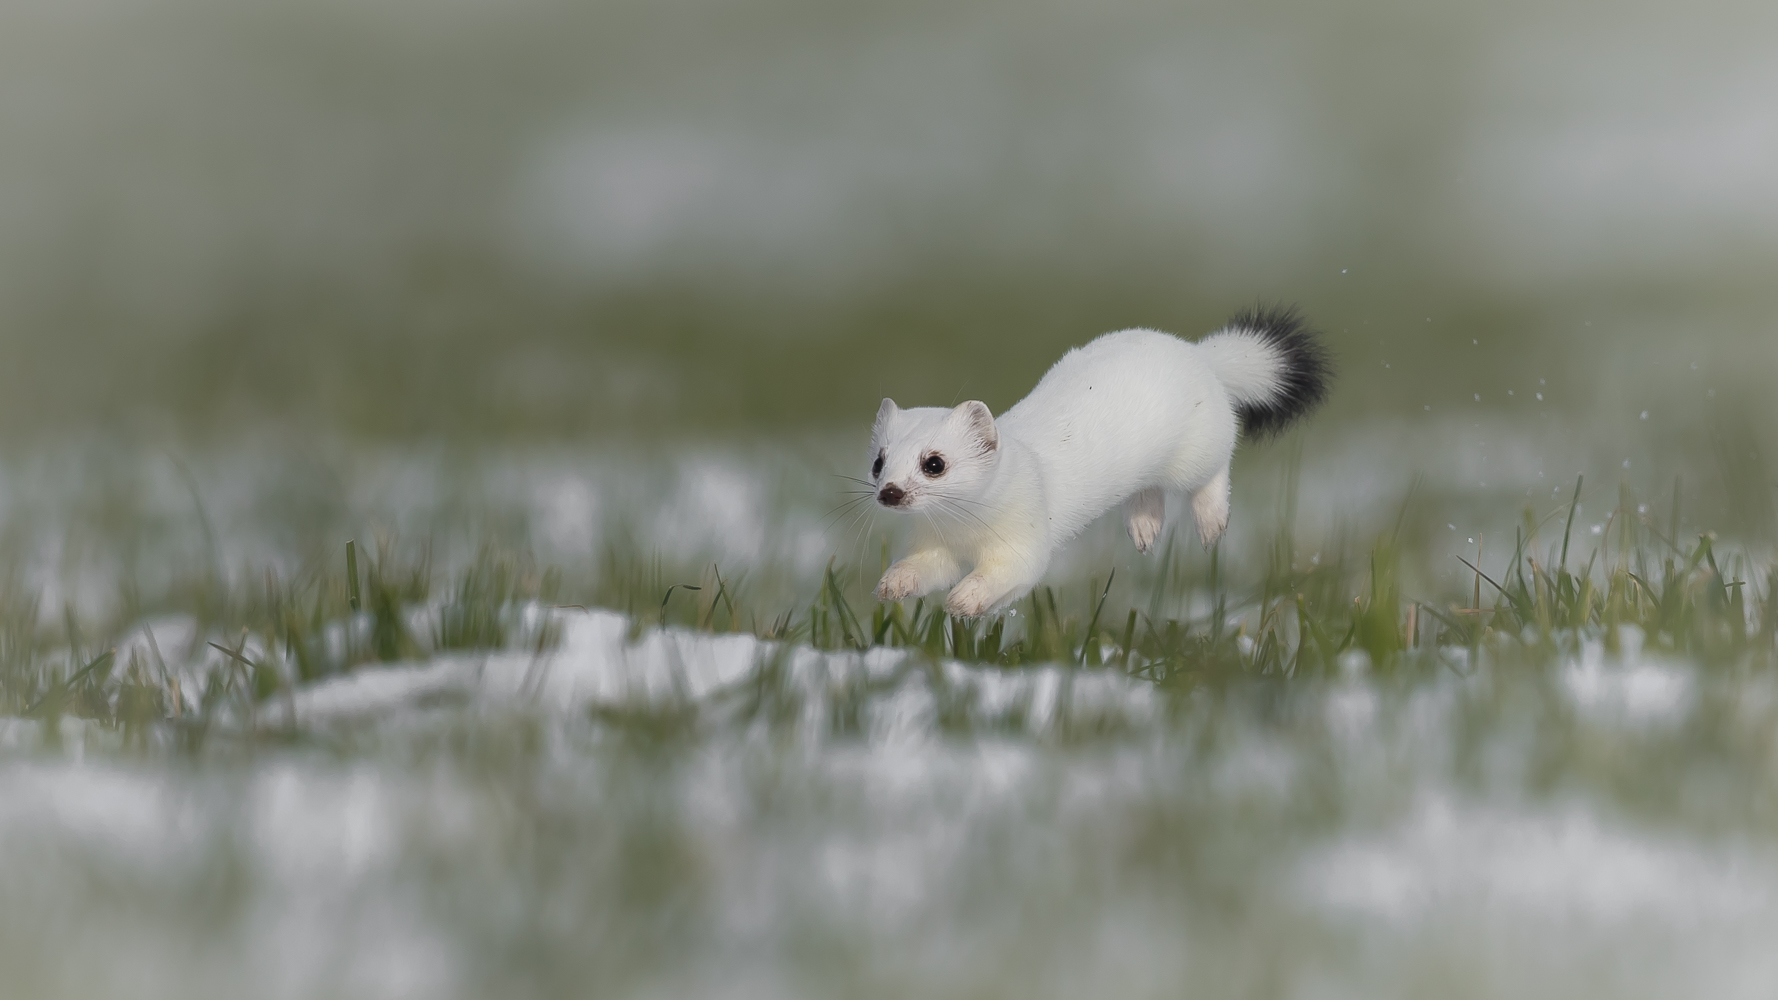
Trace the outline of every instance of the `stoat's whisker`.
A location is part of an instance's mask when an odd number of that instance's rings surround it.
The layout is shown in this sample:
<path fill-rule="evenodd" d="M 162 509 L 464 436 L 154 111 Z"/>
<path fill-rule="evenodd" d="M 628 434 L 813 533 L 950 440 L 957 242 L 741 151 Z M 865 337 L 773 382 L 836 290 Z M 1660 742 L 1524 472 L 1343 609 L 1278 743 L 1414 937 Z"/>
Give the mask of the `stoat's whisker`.
<path fill-rule="evenodd" d="M 876 509 L 874 505 L 867 505 L 857 510 L 847 530 L 854 538 L 849 547 L 855 550 L 854 561 L 862 565 L 864 554 L 863 546 L 868 539 L 872 521 Z"/>
<path fill-rule="evenodd" d="M 974 512 L 964 507 L 951 507 L 956 513 L 970 517 L 989 531 L 997 540 L 1003 544 L 1007 541 L 993 525 Z M 956 499 L 942 494 L 934 494 L 935 499 L 939 500 L 942 504 L 955 504 Z"/>
<path fill-rule="evenodd" d="M 932 495 L 943 498 L 950 501 L 971 504 L 986 508 L 992 508 L 991 504 L 949 493 L 934 491 Z"/>
<path fill-rule="evenodd" d="M 835 523 L 847 513 L 852 511 L 861 504 L 865 503 L 868 497 L 860 496 L 844 502 L 827 512 L 824 516 L 822 522 L 823 531 L 829 526 L 830 520 Z"/>
<path fill-rule="evenodd" d="M 933 527 L 934 531 L 939 535 L 940 541 L 947 549 L 950 548 L 950 543 L 945 537 L 937 522 L 931 515 L 931 510 L 927 509 L 923 511 L 929 524 Z"/>

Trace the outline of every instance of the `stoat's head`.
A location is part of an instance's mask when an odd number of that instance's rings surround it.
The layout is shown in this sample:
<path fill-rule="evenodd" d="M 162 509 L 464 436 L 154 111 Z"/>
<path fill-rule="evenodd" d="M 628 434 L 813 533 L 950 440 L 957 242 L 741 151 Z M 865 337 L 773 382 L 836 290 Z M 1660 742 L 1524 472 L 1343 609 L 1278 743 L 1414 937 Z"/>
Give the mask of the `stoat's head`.
<path fill-rule="evenodd" d="M 869 470 L 879 506 L 911 511 L 932 507 L 961 508 L 983 491 L 999 458 L 1000 438 L 991 412 L 983 402 L 969 401 L 952 408 L 928 407 L 903 409 L 887 398 L 882 401 L 873 429 Z"/>

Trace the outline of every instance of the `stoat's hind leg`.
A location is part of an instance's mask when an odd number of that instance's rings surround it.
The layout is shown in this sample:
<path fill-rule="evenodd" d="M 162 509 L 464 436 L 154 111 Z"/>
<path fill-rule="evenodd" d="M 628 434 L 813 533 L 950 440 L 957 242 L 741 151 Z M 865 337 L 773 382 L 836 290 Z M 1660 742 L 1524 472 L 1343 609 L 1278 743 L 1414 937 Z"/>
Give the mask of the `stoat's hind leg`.
<path fill-rule="evenodd" d="M 1226 529 L 1230 513 L 1230 484 L 1229 471 L 1226 466 L 1206 484 L 1194 492 L 1191 497 L 1192 509 L 1202 542 L 1207 547 L 1213 546 Z"/>
<path fill-rule="evenodd" d="M 1125 521 L 1129 535 L 1140 552 L 1147 553 L 1159 537 L 1163 527 L 1165 507 L 1165 494 L 1161 487 L 1156 486 L 1136 492 L 1124 504 Z"/>

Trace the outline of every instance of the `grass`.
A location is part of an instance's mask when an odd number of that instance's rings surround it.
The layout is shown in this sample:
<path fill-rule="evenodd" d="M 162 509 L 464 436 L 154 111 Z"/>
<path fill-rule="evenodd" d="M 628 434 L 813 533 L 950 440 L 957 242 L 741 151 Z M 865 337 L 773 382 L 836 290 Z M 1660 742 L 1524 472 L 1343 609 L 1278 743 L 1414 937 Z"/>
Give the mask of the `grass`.
<path fill-rule="evenodd" d="M 1115 570 L 1073 586 L 1041 586 L 1001 617 L 967 621 L 947 616 L 936 597 L 887 605 L 867 597 L 889 549 L 870 572 L 828 563 L 801 606 L 772 606 L 748 577 L 711 564 L 693 573 L 609 549 L 591 580 L 570 589 L 560 569 L 487 544 L 455 574 L 440 574 L 427 547 L 345 542 L 342 557 L 311 572 L 242 574 L 226 580 L 213 569 L 176 581 L 151 609 L 137 595 L 119 619 L 101 627 L 66 612 L 56 628 L 42 620 L 39 595 L 16 586 L 0 590 L 0 715 L 93 718 L 128 731 L 226 712 L 252 719 L 259 707 L 302 686 L 355 670 L 452 651 L 551 646 L 555 619 L 526 609 L 607 606 L 629 614 L 633 638 L 658 627 L 749 633 L 771 642 L 830 650 L 909 649 L 922 661 L 954 660 L 995 671 L 1054 664 L 1127 673 L 1170 694 L 1330 676 L 1356 655 L 1377 675 L 1411 677 L 1505 662 L 1547 667 L 1594 638 L 1615 653 L 1632 625 L 1646 647 L 1712 667 L 1768 667 L 1778 660 L 1778 568 L 1725 548 L 1709 533 L 1678 539 L 1678 489 L 1664 524 L 1623 490 L 1617 508 L 1583 552 L 1574 531 L 1584 483 L 1578 482 L 1566 506 L 1542 514 L 1527 508 L 1510 547 L 1460 557 L 1470 584 L 1459 593 L 1415 593 L 1403 568 L 1410 497 L 1392 529 L 1365 546 L 1333 546 L 1325 558 L 1303 560 L 1288 506 L 1263 547 L 1267 559 L 1237 583 L 1220 548 L 1195 559 L 1170 535 L 1139 581 L 1120 581 Z M 206 644 L 197 651 L 207 666 L 195 677 L 152 644 L 123 642 L 148 612 L 190 614 Z"/>
<path fill-rule="evenodd" d="M 555 578 L 526 558 L 484 547 L 435 599 L 435 577 L 426 548 L 404 550 L 384 540 L 369 557 L 360 580 L 357 543 L 348 542 L 340 573 L 319 572 L 286 578 L 267 571 L 252 584 L 228 583 L 212 572 L 176 583 L 155 610 L 189 614 L 214 655 L 197 692 L 182 690 L 182 663 L 169 663 L 148 630 L 146 644 L 130 644 L 126 660 L 119 661 L 118 643 L 137 632 L 134 617 L 112 623 L 106 641 L 94 642 L 71 610 L 65 613 L 60 631 L 46 626 L 38 613 L 39 596 L 15 587 L 0 592 L 0 714 L 53 719 L 68 714 L 129 727 L 180 719 L 193 702 L 202 718 L 228 707 L 246 713 L 296 687 L 377 664 L 416 659 L 450 650 L 503 648 L 516 642 L 542 647 L 555 641 L 552 628 L 523 628 L 522 615 L 527 603 L 554 601 Z"/>
<path fill-rule="evenodd" d="M 1052 586 L 1040 586 L 1003 617 L 967 621 L 946 616 L 937 597 L 887 605 L 862 596 L 875 578 L 829 565 L 807 607 L 766 619 L 748 612 L 740 590 L 714 567 L 700 583 L 669 586 L 653 623 L 719 630 L 750 630 L 764 638 L 805 642 L 819 649 L 907 648 L 934 657 L 1008 669 L 1037 662 L 1116 667 L 1171 687 L 1249 677 L 1297 678 L 1325 675 L 1348 653 L 1361 653 L 1380 674 L 1427 669 L 1454 662 L 1449 651 L 1512 653 L 1547 663 L 1589 636 L 1617 651 L 1626 625 L 1641 629 L 1649 647 L 1709 664 L 1751 661 L 1769 664 L 1778 648 L 1778 567 L 1755 565 L 1744 552 L 1722 558 L 1714 533 L 1678 539 L 1678 490 L 1666 530 L 1624 492 L 1596 543 L 1582 554 L 1573 530 L 1584 483 L 1578 480 L 1571 501 L 1559 510 L 1561 530 L 1546 536 L 1551 518 L 1528 508 L 1505 560 L 1490 570 L 1484 553 L 1458 558 L 1473 576 L 1473 588 L 1463 595 L 1410 595 L 1403 580 L 1400 526 L 1363 551 L 1338 553 L 1331 562 L 1302 567 L 1293 534 L 1283 527 L 1267 541 L 1272 557 L 1263 575 L 1243 588 L 1230 585 L 1218 550 L 1196 571 L 1185 570 L 1176 537 L 1168 536 L 1148 592 L 1124 591 L 1121 604 L 1110 604 L 1115 572 L 1066 599 Z M 1188 597 L 1207 610 L 1193 618 L 1160 613 Z"/>
<path fill-rule="evenodd" d="M 1606 847 L 1660 861 L 1675 842 L 1707 873 L 1720 842 L 1778 836 L 1778 791 L 1765 764 L 1778 723 L 1774 645 L 1773 566 L 1708 534 L 1679 538 L 1673 506 L 1642 510 L 1627 493 L 1595 534 L 1580 483 L 1546 510 L 1512 511 L 1518 529 L 1454 557 L 1429 540 L 1430 501 L 1408 497 L 1382 533 L 1299 537 L 1288 504 L 1271 528 L 1209 552 L 1169 537 L 1154 555 L 1062 576 L 995 620 L 954 620 L 932 599 L 882 605 L 867 596 L 888 555 L 809 572 L 786 598 L 787 568 L 683 561 L 614 543 L 588 565 L 552 566 L 517 545 L 457 549 L 389 538 L 331 542 L 326 559 L 294 571 L 218 571 L 208 552 L 162 586 L 139 588 L 108 617 L 62 614 L 51 593 L 0 587 L 0 714 L 38 719 L 46 746 L 87 718 L 76 746 L 91 759 L 114 745 L 152 760 L 63 766 L 52 753 L 6 774 L 14 801 L 0 927 L 8 996 L 92 996 L 81 974 L 179 984 L 157 995 L 240 995 L 292 926 L 263 915 L 310 914 L 298 931 L 351 959 L 397 952 L 410 925 L 460 961 L 443 969 L 464 995 L 699 995 L 674 976 L 688 965 L 727 988 L 740 951 L 814 995 L 1059 996 L 1053 982 L 1116 983 L 1121 969 L 1148 975 L 1191 945 L 1193 995 L 1271 995 L 1294 983 L 1376 977 L 1349 957 L 1353 936 L 1377 934 L 1388 966 L 1422 964 L 1412 990 L 1352 989 L 1354 996 L 1447 993 L 1475 979 L 1438 933 L 1320 908 L 1289 880 L 1355 837 L 1419 880 L 1426 852 L 1460 870 L 1549 862 L 1521 844 L 1579 836 L 1559 818 L 1581 798 L 1595 806 Z M 625 611 L 634 640 L 696 652 L 700 636 L 743 633 L 767 640 L 752 668 L 705 694 L 599 700 L 574 713 L 495 703 L 292 731 L 279 702 L 308 684 L 455 651 L 543 649 L 579 607 Z M 1641 645 L 1700 665 L 1694 699 L 1658 725 L 1627 725 L 1587 710 L 1562 684 L 1581 646 L 1618 648 L 1638 630 Z M 1496 976 L 1520 967 L 1500 928 L 1527 917 L 1457 878 L 1425 923 L 1478 928 Z M 1483 832 L 1398 850 L 1423 801 L 1458 802 L 1457 820 Z M 140 641 L 140 623 L 179 614 L 198 629 L 193 658 Z M 910 652 L 881 671 L 807 650 Z M 124 852 L 77 824 L 106 828 L 149 809 Z M 1106 928 L 1151 928 L 1106 959 L 1091 945 Z M 1686 938 L 1710 956 L 1739 924 L 1717 920 Z M 913 702 L 919 739 L 877 738 Z M 179 957 L 164 970 L 133 964 L 146 941 Z M 187 985 L 194 966 L 226 984 L 210 994 Z M 1353 724 L 1337 711 L 1355 699 L 1375 708 Z M 339 995 L 328 980 L 292 995 Z M 69 963 L 71 939 L 93 958 Z M 1136 985 L 1101 995 L 1153 995 Z"/>

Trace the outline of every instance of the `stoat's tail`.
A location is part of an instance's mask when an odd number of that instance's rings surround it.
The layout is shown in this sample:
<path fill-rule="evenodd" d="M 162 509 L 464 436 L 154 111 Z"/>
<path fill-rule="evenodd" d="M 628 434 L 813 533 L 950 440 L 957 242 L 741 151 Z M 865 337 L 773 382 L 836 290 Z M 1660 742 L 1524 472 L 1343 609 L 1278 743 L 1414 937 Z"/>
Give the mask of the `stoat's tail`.
<path fill-rule="evenodd" d="M 1332 367 L 1326 351 L 1293 309 L 1262 308 L 1236 315 L 1224 328 L 1201 340 L 1199 346 L 1236 406 L 1243 437 L 1267 437 L 1278 432 L 1319 404 L 1326 395 Z"/>

